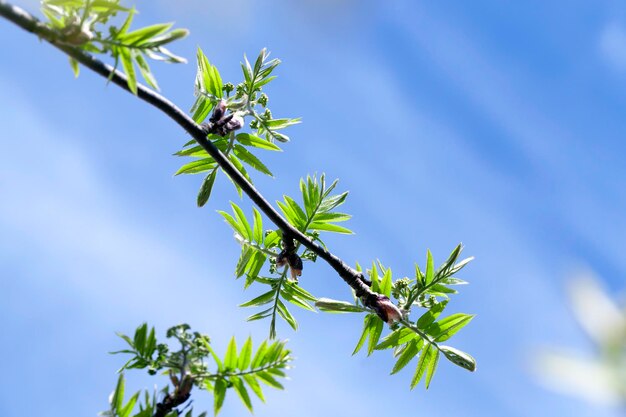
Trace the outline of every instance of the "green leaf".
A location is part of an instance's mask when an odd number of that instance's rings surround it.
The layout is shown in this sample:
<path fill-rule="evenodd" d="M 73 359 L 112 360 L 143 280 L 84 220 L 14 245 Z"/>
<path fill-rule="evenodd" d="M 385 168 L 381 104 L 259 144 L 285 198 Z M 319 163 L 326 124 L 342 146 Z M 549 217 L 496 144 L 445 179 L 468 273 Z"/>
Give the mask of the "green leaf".
<path fill-rule="evenodd" d="M 238 365 L 238 369 L 243 371 L 243 370 L 247 369 L 250 364 L 251 360 L 252 346 L 252 341 L 251 337 L 248 337 L 241 350 L 239 356 Z"/>
<path fill-rule="evenodd" d="M 291 326 L 293 330 L 297 330 L 298 325 L 295 319 L 284 304 L 279 298 L 277 301 L 277 310 L 279 315 Z"/>
<path fill-rule="evenodd" d="M 231 202 L 231 206 L 235 214 L 238 224 L 243 227 L 243 231 L 242 235 L 248 240 L 252 241 L 252 229 L 246 218 L 246 217 L 242 209 L 235 203 Z"/>
<path fill-rule="evenodd" d="M 433 323 L 445 308 L 449 300 L 445 300 L 435 304 L 417 320 L 416 325 L 418 329 L 423 330 L 425 329 Z"/>
<path fill-rule="evenodd" d="M 476 361 L 472 356 L 467 353 L 449 346 L 441 345 L 439 347 L 444 354 L 446 358 L 456 365 L 473 372 L 476 370 Z"/>
<path fill-rule="evenodd" d="M 211 173 L 207 175 L 204 180 L 197 197 L 197 203 L 198 207 L 203 207 L 209 199 L 211 194 L 212 189 L 216 178 L 217 173 L 217 169 L 214 169 Z"/>
<path fill-rule="evenodd" d="M 229 379 L 239 397 L 249 411 L 252 412 L 252 407 L 251 400 L 248 393 L 246 388 L 241 379 L 233 376 Z"/>
<path fill-rule="evenodd" d="M 388 297 L 392 296 L 391 295 L 392 281 L 392 273 L 390 268 L 386 268 L 385 271 L 382 281 L 380 285 L 380 293 Z"/>
<path fill-rule="evenodd" d="M 214 397 L 214 415 L 217 416 L 224 402 L 227 386 L 227 382 L 222 378 L 218 378 L 215 382 L 213 393 Z"/>
<path fill-rule="evenodd" d="M 303 228 L 304 224 L 302 219 L 298 217 L 298 216 L 289 205 L 279 201 L 277 201 L 277 204 L 283 213 L 283 214 L 291 224 L 295 227 L 300 230 Z"/>
<path fill-rule="evenodd" d="M 129 45 L 139 45 L 143 44 L 147 40 L 163 33 L 170 29 L 173 24 L 171 23 L 166 23 L 162 24 L 157 24 L 149 26 L 124 34 L 117 38 L 123 43 Z"/>
<path fill-rule="evenodd" d="M 291 287 L 287 285 L 283 285 L 280 292 L 281 295 L 284 299 L 293 304 L 304 309 L 315 312 L 315 310 L 306 300 L 301 298 L 298 294 L 295 293 Z"/>
<path fill-rule="evenodd" d="M 434 261 L 431 253 L 429 249 L 427 252 L 427 259 L 426 276 L 425 281 L 426 285 L 428 285 L 433 281 L 434 275 Z"/>
<path fill-rule="evenodd" d="M 424 348 L 423 348 L 419 358 L 416 370 L 412 380 L 410 388 L 413 389 L 420 381 L 427 369 L 431 360 L 431 356 L 436 349 L 428 342 Z"/>
<path fill-rule="evenodd" d="M 302 209 L 292 198 L 288 196 L 284 196 L 285 203 L 287 204 L 297 219 L 297 223 L 304 225 L 307 221 L 307 217 L 303 210 Z"/>
<path fill-rule="evenodd" d="M 450 271 L 449 274 L 452 275 L 456 274 L 458 272 L 470 262 L 475 258 L 473 257 L 469 257 L 465 259 L 456 264 Z"/>
<path fill-rule="evenodd" d="M 383 322 L 378 316 L 374 316 L 373 324 L 370 328 L 368 344 L 368 357 L 373 352 L 375 347 L 378 343 L 383 329 Z"/>
<path fill-rule="evenodd" d="M 258 306 L 266 304 L 274 300 L 276 293 L 275 289 L 271 289 L 271 290 L 251 300 L 239 305 L 239 307 L 245 307 Z"/>
<path fill-rule="evenodd" d="M 237 355 L 237 349 L 236 342 L 234 337 L 232 337 L 229 343 L 224 359 L 224 364 L 225 368 L 232 370 L 236 369 L 238 360 Z"/>
<path fill-rule="evenodd" d="M 237 263 L 235 272 L 236 278 L 239 278 L 245 274 L 248 268 L 248 264 L 255 254 L 255 252 L 248 247 L 243 247 L 241 255 Z"/>
<path fill-rule="evenodd" d="M 264 360 L 265 358 L 265 354 L 267 350 L 267 342 L 263 341 L 257 350 L 251 364 L 251 368 L 255 369 L 260 367 L 266 363 Z"/>
<path fill-rule="evenodd" d="M 197 67 L 196 86 L 201 91 L 209 93 L 217 98 L 221 98 L 223 94 L 223 86 L 221 77 L 216 67 L 212 66 L 200 48 L 197 49 Z"/>
<path fill-rule="evenodd" d="M 125 388 L 125 381 L 124 374 L 120 373 L 116 387 L 113 395 L 111 399 L 111 403 L 117 412 L 122 409 L 123 405 L 124 394 Z"/>
<path fill-rule="evenodd" d="M 452 277 L 447 277 L 449 278 L 442 279 L 441 283 L 445 285 L 466 285 L 469 283 L 468 282 L 463 280 Z"/>
<path fill-rule="evenodd" d="M 318 213 L 314 216 L 313 221 L 322 223 L 331 222 L 341 222 L 349 220 L 352 216 L 348 214 L 333 212 L 325 212 L 323 213 Z"/>
<path fill-rule="evenodd" d="M 253 238 L 256 243 L 261 244 L 263 243 L 263 222 L 262 217 L 259 211 L 255 208 L 253 208 L 254 223 L 253 232 Z"/>
<path fill-rule="evenodd" d="M 475 316 L 461 313 L 456 313 L 430 325 L 426 330 L 426 333 L 433 336 L 434 341 L 440 342 L 442 341 L 446 341 L 469 323 Z"/>
<path fill-rule="evenodd" d="M 391 374 L 395 374 L 406 366 L 418 353 L 421 347 L 422 340 L 418 340 L 412 339 L 407 345 L 398 359 L 391 372 Z"/>
<path fill-rule="evenodd" d="M 245 381 L 259 399 L 263 402 L 265 402 L 264 396 L 261 388 L 260 385 L 254 375 L 248 374 L 244 374 L 243 377 Z"/>
<path fill-rule="evenodd" d="M 195 102 L 190 111 L 192 115 L 193 120 L 198 124 L 203 122 L 209 114 L 213 108 L 213 103 L 204 96 L 202 95 L 198 95 Z"/>
<path fill-rule="evenodd" d="M 271 142 L 248 133 L 240 133 L 236 135 L 236 140 L 243 145 L 248 146 L 256 147 L 257 148 L 275 151 L 282 151 L 280 147 Z"/>
<path fill-rule="evenodd" d="M 428 389 L 433 376 L 436 369 L 439 357 L 439 350 L 432 348 L 433 349 L 428 363 L 427 366 L 425 384 L 426 389 Z"/>
<path fill-rule="evenodd" d="M 241 145 L 235 145 L 233 149 L 234 154 L 242 161 L 257 170 L 269 176 L 273 177 L 272 173 L 258 158 Z"/>
<path fill-rule="evenodd" d="M 418 335 L 412 330 L 403 326 L 402 328 L 397 329 L 385 337 L 374 349 L 377 350 L 381 350 L 402 345 L 418 337 Z"/>
<path fill-rule="evenodd" d="M 335 313 L 354 312 L 363 312 L 368 310 L 360 306 L 344 301 L 340 301 L 327 298 L 320 298 L 315 302 L 315 306 L 322 311 L 327 312 Z"/>
<path fill-rule="evenodd" d="M 252 180 L 240 160 L 233 154 L 229 154 L 228 157 L 231 162 L 235 167 L 242 175 L 246 180 L 252 184 Z M 233 183 L 238 190 L 240 197 L 242 196 L 241 191 L 241 189 L 236 182 L 233 181 Z"/>
<path fill-rule="evenodd" d="M 243 236 L 246 232 L 244 227 L 237 222 L 230 214 L 224 211 L 218 211 L 218 213 L 222 215 L 226 221 L 238 234 Z"/>
<path fill-rule="evenodd" d="M 284 282 L 283 287 L 288 290 L 293 292 L 293 294 L 307 301 L 311 301 L 313 302 L 317 301 L 317 297 L 314 296 L 310 293 L 302 288 L 301 286 L 294 282 Z"/>
<path fill-rule="evenodd" d="M 69 57 L 69 59 L 70 65 L 74 74 L 75 78 L 78 78 L 80 70 L 78 61 L 75 59 L 71 57 Z"/>
<path fill-rule="evenodd" d="M 323 231 L 327 231 L 345 234 L 354 234 L 350 229 L 330 223 L 325 223 L 313 222 L 309 225 L 308 229 L 313 230 Z"/>
<path fill-rule="evenodd" d="M 195 174 L 212 170 L 216 167 L 216 162 L 211 158 L 207 158 L 203 159 L 195 160 L 184 165 L 173 175 L 190 174 Z"/>
<path fill-rule="evenodd" d="M 273 312 L 273 307 L 271 307 L 267 309 L 248 317 L 246 320 L 249 321 L 253 321 L 265 318 L 271 316 Z"/>
<path fill-rule="evenodd" d="M 135 8 L 133 7 L 128 14 L 123 24 L 120 28 L 118 32 L 118 36 L 121 35 L 126 34 L 128 30 L 129 29 L 133 19 L 136 12 Z"/>
<path fill-rule="evenodd" d="M 286 119 L 279 119 L 267 120 L 265 124 L 269 129 L 276 130 L 283 129 L 289 126 L 301 123 L 301 119 L 300 118 L 290 119 L 284 118 Z"/>
<path fill-rule="evenodd" d="M 189 30 L 180 28 L 179 29 L 175 29 L 167 33 L 152 38 L 143 45 L 149 47 L 158 47 L 172 42 L 176 40 L 181 39 L 189 35 Z"/>
<path fill-rule="evenodd" d="M 378 269 L 375 263 L 373 261 L 372 266 L 372 267 L 370 271 L 370 278 L 372 283 L 371 288 L 372 291 L 376 293 L 380 293 L 380 284 L 378 276 Z"/>
<path fill-rule="evenodd" d="M 437 278 L 442 278 L 448 275 L 449 270 L 451 269 L 462 250 L 462 244 L 458 244 L 451 253 L 448 258 L 439 268 L 436 272 Z"/>
<path fill-rule="evenodd" d="M 130 414 L 135 406 L 136 403 L 140 392 L 136 392 L 129 400 L 125 406 L 122 409 L 118 410 L 118 416 L 121 417 L 129 417 Z"/>
<path fill-rule="evenodd" d="M 370 328 L 374 322 L 376 316 L 372 314 L 365 315 L 363 329 L 361 335 L 353 352 L 352 351 L 352 355 L 354 355 L 361 349 L 365 342 L 370 332 Z"/>
<path fill-rule="evenodd" d="M 283 385 L 278 382 L 269 372 L 265 371 L 260 371 L 255 375 L 257 375 L 259 379 L 267 385 L 280 390 L 284 389 Z"/>
<path fill-rule="evenodd" d="M 136 52 L 132 54 L 134 58 L 137 63 L 143 78 L 147 83 L 149 85 L 153 88 L 158 91 L 159 87 L 156 80 L 152 74 L 147 62 L 141 53 Z"/>
<path fill-rule="evenodd" d="M 137 83 L 135 71 L 133 62 L 131 56 L 130 49 L 122 47 L 118 47 L 117 50 L 122 63 L 123 68 L 127 78 L 127 84 L 130 91 L 135 95 L 137 95 Z"/>

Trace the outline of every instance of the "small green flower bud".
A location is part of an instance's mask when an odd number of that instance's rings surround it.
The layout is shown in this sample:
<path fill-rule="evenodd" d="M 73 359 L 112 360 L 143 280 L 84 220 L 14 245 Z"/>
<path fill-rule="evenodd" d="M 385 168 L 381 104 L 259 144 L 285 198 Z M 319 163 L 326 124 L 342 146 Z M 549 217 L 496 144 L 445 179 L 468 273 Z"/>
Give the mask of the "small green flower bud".
<path fill-rule="evenodd" d="M 222 90 L 227 94 L 225 95 L 229 95 L 234 89 L 235 88 L 233 84 L 229 82 L 225 84 L 224 83 Z"/>
<path fill-rule="evenodd" d="M 258 102 L 260 104 L 264 107 L 266 107 L 269 99 L 267 95 L 264 93 L 259 97 Z"/>

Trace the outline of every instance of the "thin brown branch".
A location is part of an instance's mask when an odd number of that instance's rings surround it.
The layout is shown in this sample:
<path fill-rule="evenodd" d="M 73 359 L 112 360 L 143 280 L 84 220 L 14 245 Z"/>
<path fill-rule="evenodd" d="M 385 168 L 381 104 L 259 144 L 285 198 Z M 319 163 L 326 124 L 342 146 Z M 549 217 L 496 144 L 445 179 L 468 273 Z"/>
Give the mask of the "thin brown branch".
<path fill-rule="evenodd" d="M 365 306 L 377 309 L 379 302 L 376 294 L 371 291 L 363 274 L 348 265 L 335 255 L 313 241 L 293 226 L 273 208 L 270 204 L 255 188 L 207 138 L 205 130 L 191 119 L 188 115 L 166 98 L 152 90 L 142 85 L 137 85 L 137 97 L 160 110 L 172 119 L 197 141 L 215 160 L 224 171 L 246 194 L 273 223 L 282 231 L 285 236 L 290 236 L 312 251 L 329 264 L 349 286 L 355 290 L 357 296 L 362 297 Z M 59 34 L 21 8 L 0 0 L 0 15 L 25 30 L 43 39 L 80 63 L 126 91 L 130 92 L 125 75 L 87 53 L 78 47 L 63 43 Z"/>

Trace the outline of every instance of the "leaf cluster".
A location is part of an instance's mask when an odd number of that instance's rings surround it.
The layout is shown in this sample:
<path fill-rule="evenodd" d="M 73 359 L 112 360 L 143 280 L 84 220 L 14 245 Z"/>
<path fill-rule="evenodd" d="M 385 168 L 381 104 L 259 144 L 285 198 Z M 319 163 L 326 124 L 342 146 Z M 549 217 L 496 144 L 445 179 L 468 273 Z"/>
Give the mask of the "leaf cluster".
<path fill-rule="evenodd" d="M 390 349 L 397 360 L 390 374 L 394 374 L 405 368 L 412 359 L 417 358 L 417 365 L 410 385 L 412 390 L 423 378 L 427 389 L 429 387 L 441 354 L 454 364 L 470 371 L 474 371 L 476 367 L 475 360 L 469 354 L 452 347 L 441 345 L 469 323 L 475 316 L 462 313 L 456 313 L 438 320 L 449 301 L 449 295 L 458 292 L 450 287 L 468 283 L 454 276 L 473 258 L 457 261 L 463 247 L 459 244 L 447 259 L 439 268 L 435 269 L 431 251 L 427 252 L 426 268 L 424 272 L 416 264 L 414 279 L 405 277 L 394 281 L 391 270 L 378 262 L 373 263 L 371 268 L 366 271 L 370 281 L 372 291 L 394 299 L 403 313 L 403 318 L 391 326 L 391 332 L 381 339 L 384 328 L 384 324 L 377 314 L 369 309 L 356 297 L 353 303 L 322 298 L 315 305 L 322 311 L 341 313 L 346 312 L 355 312 L 366 313 L 361 335 L 354 350 L 353 355 L 367 345 L 367 356 L 371 355 L 374 351 Z M 425 309 L 417 319 L 410 319 L 413 309 Z"/>
<path fill-rule="evenodd" d="M 160 396 L 162 405 L 167 397 L 174 398 L 181 397 L 181 404 L 185 402 L 193 386 L 213 394 L 214 400 L 214 412 L 216 416 L 223 404 L 228 389 L 233 389 L 247 408 L 252 411 L 252 404 L 249 389 L 264 403 L 263 385 L 283 390 L 283 386 L 279 379 L 287 377 L 285 373 L 292 359 L 290 352 L 285 346 L 285 342 L 277 341 L 271 343 L 264 341 L 254 350 L 251 338 L 247 339 L 239 351 L 234 337 L 230 340 L 224 356 L 220 357 L 213 348 L 208 336 L 192 331 L 186 323 L 172 327 L 167 332 L 167 338 L 175 340 L 179 346 L 178 350 L 157 341 L 154 328 L 150 328 L 144 323 L 137 328 L 132 338 L 123 334 L 118 334 L 130 347 L 113 353 L 131 355 L 130 359 L 122 366 L 116 387 L 109 400 L 109 409 L 101 414 L 110 417 L 147 417 L 153 415 L 160 401 L 156 401 Z M 134 393 L 127 402 L 124 402 L 125 381 L 123 371 L 131 369 L 147 369 L 152 376 L 158 372 L 169 376 L 171 387 L 167 385 L 161 390 L 160 394 L 144 392 L 143 402 L 139 404 L 139 410 L 134 413 L 141 391 Z M 173 408 L 172 412 L 179 416 L 180 411 Z M 191 417 L 191 409 L 185 417 Z"/>
<path fill-rule="evenodd" d="M 127 8 L 120 5 L 120 0 L 42 0 L 42 11 L 48 19 L 48 26 L 59 33 L 59 41 L 82 49 L 90 53 L 107 54 L 113 57 L 116 69 L 120 61 L 126 74 L 128 86 L 132 93 L 137 94 L 137 70 L 141 75 L 147 84 L 158 90 L 158 84 L 148 64 L 148 59 L 176 63 L 182 63 L 187 61 L 171 52 L 165 47 L 172 42 L 187 36 L 189 32 L 185 29 L 172 29 L 173 23 L 164 23 L 152 25 L 130 31 L 133 18 L 137 11 L 133 8 Z M 121 25 L 110 24 L 105 29 L 101 27 L 119 15 L 126 15 Z M 70 64 L 77 77 L 79 73 L 78 61 L 70 57 Z"/>
<path fill-rule="evenodd" d="M 296 331 L 298 325 L 296 319 L 287 307 L 287 303 L 311 311 L 315 311 L 312 304 L 317 298 L 303 288 L 293 274 L 289 276 L 289 264 L 282 269 L 277 264 L 277 258 L 284 248 L 284 237 L 281 230 L 263 230 L 263 217 L 257 209 L 253 208 L 252 220 L 248 220 L 243 210 L 236 204 L 231 202 L 232 214 L 222 211 L 218 211 L 234 231 L 234 237 L 240 243 L 242 248 L 235 272 L 236 278 L 245 277 L 244 289 L 254 284 L 266 287 L 260 295 L 240 305 L 242 307 L 260 307 L 264 308 L 247 319 L 251 321 L 270 318 L 270 338 L 276 337 L 276 318 L 281 317 Z M 321 175 L 319 179 L 310 176 L 300 181 L 302 205 L 287 195 L 277 203 L 287 220 L 296 228 L 312 239 L 321 243 L 320 232 L 353 233 L 348 229 L 335 223 L 350 219 L 349 215 L 334 210 L 345 202 L 348 193 L 332 194 L 339 181 L 335 181 L 327 186 L 325 176 Z M 317 259 L 315 254 L 305 249 L 301 250 L 299 243 L 294 250 L 302 260 L 313 262 Z M 267 273 L 261 273 L 266 266 Z"/>
<path fill-rule="evenodd" d="M 263 49 L 252 67 L 245 56 L 242 65 L 244 80 L 236 86 L 230 83 L 224 84 L 217 68 L 211 64 L 202 50 L 197 50 L 197 70 L 195 82 L 195 101 L 191 109 L 192 118 L 198 123 L 202 123 L 207 119 L 219 101 L 224 100 L 228 112 L 244 120 L 249 119 L 250 132 L 231 133 L 225 137 L 210 133 L 207 138 L 220 150 L 249 182 L 253 182 L 247 170 L 251 168 L 273 178 L 273 174 L 256 152 L 260 150 L 282 151 L 276 142 L 286 142 L 290 138 L 278 131 L 292 125 L 299 123 L 299 119 L 274 119 L 268 106 L 268 96 L 261 90 L 276 77 L 272 73 L 281 61 L 275 59 L 269 60 L 269 53 Z M 191 162 L 185 163 L 174 175 L 204 173 L 205 177 L 198 194 L 197 203 L 200 207 L 206 204 L 210 196 L 219 168 L 215 160 L 200 146 L 193 140 L 186 143 L 175 155 L 194 158 Z M 241 188 L 233 182 L 241 198 Z"/>

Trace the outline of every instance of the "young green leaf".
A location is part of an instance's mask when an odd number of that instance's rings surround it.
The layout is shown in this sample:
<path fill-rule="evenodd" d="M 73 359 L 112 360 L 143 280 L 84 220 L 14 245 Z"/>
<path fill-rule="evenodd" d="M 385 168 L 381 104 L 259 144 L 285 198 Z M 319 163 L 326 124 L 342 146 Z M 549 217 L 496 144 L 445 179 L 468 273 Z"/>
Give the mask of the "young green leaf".
<path fill-rule="evenodd" d="M 252 348 L 252 340 L 249 336 L 246 341 L 242 347 L 239 357 L 238 364 L 237 368 L 242 371 L 248 368 L 250 364 L 251 360 Z"/>
<path fill-rule="evenodd" d="M 245 386 L 240 378 L 234 376 L 229 379 L 231 383 L 239 397 L 249 411 L 252 412 L 252 405 L 250 397 Z"/>
<path fill-rule="evenodd" d="M 434 268 L 434 261 L 431 253 L 429 249 L 427 252 L 427 263 L 425 281 L 426 285 L 427 285 L 431 284 L 434 278 L 435 273 Z"/>
<path fill-rule="evenodd" d="M 368 344 L 368 357 L 373 352 L 376 345 L 377 345 L 383 330 L 384 324 L 382 320 L 378 316 L 374 316 L 373 323 L 370 328 Z"/>
<path fill-rule="evenodd" d="M 418 353 L 423 341 L 414 339 L 407 343 L 406 348 L 402 352 L 392 370 L 390 374 L 395 374 L 406 366 Z"/>
<path fill-rule="evenodd" d="M 473 372 L 476 370 L 476 361 L 472 356 L 467 353 L 451 347 L 443 345 L 440 345 L 439 348 L 444 354 L 446 358 L 456 365 Z"/>
<path fill-rule="evenodd" d="M 267 150 L 278 151 L 282 151 L 279 147 L 273 143 L 266 140 L 250 134 L 248 133 L 240 133 L 236 135 L 236 140 L 243 145 L 248 146 L 254 147 Z"/>
<path fill-rule="evenodd" d="M 362 312 L 367 311 L 366 309 L 357 305 L 344 301 L 340 301 L 327 298 L 320 298 L 315 302 L 315 306 L 321 311 L 334 313 L 355 312 Z"/>
<path fill-rule="evenodd" d="M 127 78 L 127 84 L 130 91 L 135 95 L 137 95 L 137 83 L 135 71 L 133 61 L 131 57 L 130 48 L 120 47 L 117 50 L 122 63 L 123 68 Z"/>
<path fill-rule="evenodd" d="M 215 167 L 205 178 L 198 194 L 197 199 L 197 203 L 198 207 L 202 207 L 206 204 L 210 197 L 217 173 L 218 172 Z"/>
<path fill-rule="evenodd" d="M 414 376 L 412 380 L 410 388 L 412 389 L 419 383 L 427 369 L 431 361 L 431 357 L 436 349 L 432 344 L 428 343 L 422 350 L 418 362 Z"/>
<path fill-rule="evenodd" d="M 215 382 L 213 393 L 214 397 L 214 415 L 217 416 L 224 402 L 227 386 L 227 382 L 222 378 L 218 378 Z"/>
<path fill-rule="evenodd" d="M 227 348 L 226 354 L 224 358 L 224 365 L 226 369 L 230 369 L 232 370 L 236 369 L 238 360 L 237 353 L 237 349 L 236 342 L 234 337 L 232 337 Z"/>
<path fill-rule="evenodd" d="M 446 341 L 469 323 L 475 316 L 461 313 L 456 313 L 430 325 L 425 331 L 432 336 L 436 342 Z"/>
<path fill-rule="evenodd" d="M 433 376 L 437 366 L 439 357 L 439 350 L 435 349 L 436 348 L 431 348 L 432 350 L 427 366 L 425 382 L 425 388 L 428 389 Z"/>

